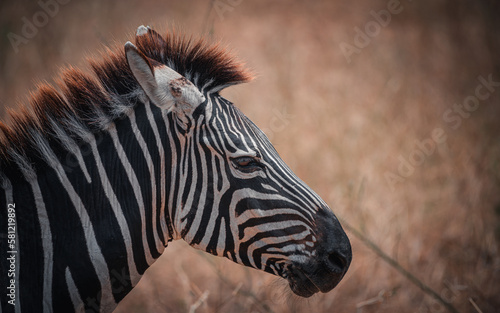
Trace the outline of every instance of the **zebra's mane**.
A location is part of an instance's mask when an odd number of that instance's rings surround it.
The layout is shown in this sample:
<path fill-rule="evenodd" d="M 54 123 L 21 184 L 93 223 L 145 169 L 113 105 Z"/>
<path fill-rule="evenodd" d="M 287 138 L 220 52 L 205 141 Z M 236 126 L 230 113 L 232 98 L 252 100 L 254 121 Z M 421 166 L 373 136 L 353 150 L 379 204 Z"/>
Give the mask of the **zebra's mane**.
<path fill-rule="evenodd" d="M 31 96 L 28 106 L 22 106 L 18 112 L 10 112 L 12 123 L 8 126 L 0 122 L 0 173 L 15 162 L 25 176 L 34 171 L 33 167 L 43 159 L 47 162 L 46 148 L 60 147 L 68 150 L 91 133 L 95 133 L 106 128 L 108 124 L 131 110 L 136 105 L 138 97 L 142 92 L 138 83 L 133 76 L 128 66 L 123 46 L 105 50 L 100 59 L 93 58 L 89 60 L 91 70 L 87 72 L 71 67 L 65 69 L 59 77 L 55 87 L 48 84 L 41 84 Z M 193 39 L 169 31 L 163 37 L 148 27 L 147 34 L 136 37 L 136 46 L 145 55 L 155 61 L 165 64 L 187 78 L 203 92 L 218 92 L 225 87 L 250 80 L 252 75 L 224 49 L 218 44 L 209 44 L 203 39 Z"/>

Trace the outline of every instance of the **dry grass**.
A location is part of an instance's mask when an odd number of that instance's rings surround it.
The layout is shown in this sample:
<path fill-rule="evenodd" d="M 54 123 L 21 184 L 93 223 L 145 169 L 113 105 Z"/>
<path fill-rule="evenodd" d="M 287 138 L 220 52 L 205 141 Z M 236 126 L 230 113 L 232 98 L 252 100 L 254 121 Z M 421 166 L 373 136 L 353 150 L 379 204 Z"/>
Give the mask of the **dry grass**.
<path fill-rule="evenodd" d="M 222 17 L 214 11 L 207 17 L 208 2 L 146 2 L 127 0 L 106 4 L 94 1 L 70 2 L 16 54 L 6 38 L 7 32 L 20 32 L 22 16 L 32 16 L 39 8 L 36 4 L 24 5 L 20 2 L 1 4 L 0 76 L 1 114 L 5 107 L 15 107 L 16 99 L 23 99 L 35 81 L 51 78 L 63 64 L 83 64 L 82 57 L 115 40 L 121 43 L 141 24 L 174 24 L 195 35 L 207 30 L 216 39 L 221 38 L 260 75 L 255 82 L 226 90 L 224 94 L 267 132 L 287 163 L 331 205 L 336 214 L 358 229 L 384 251 L 462 312 L 497 312 L 500 308 L 500 187 L 500 147 L 499 142 L 500 90 L 496 90 L 454 130 L 443 118 L 444 112 L 474 93 L 480 75 L 500 82 L 498 22 L 498 5 L 491 1 L 462 2 L 444 1 L 402 2 L 403 10 L 348 63 L 339 48 L 341 42 L 353 43 L 354 27 L 364 28 L 373 18 L 369 12 L 384 9 L 389 1 L 365 1 L 353 3 L 322 1 L 242 1 Z M 445 312 L 444 308 L 392 268 L 350 233 L 355 258 L 347 275 L 335 291 L 303 300 L 291 295 L 286 283 L 271 276 L 191 249 L 181 242 L 173 243 L 119 308 L 119 312 L 394 312 Z M 434 128 L 442 128 L 448 138 L 408 177 L 391 187 L 384 175 L 388 172 L 397 173 L 400 155 L 407 160 L 417 147 L 415 142 L 430 138 Z M 276 117 L 287 112 L 288 118 L 276 124 Z M 219 0 L 215 3 L 232 3 L 225 0 Z"/>

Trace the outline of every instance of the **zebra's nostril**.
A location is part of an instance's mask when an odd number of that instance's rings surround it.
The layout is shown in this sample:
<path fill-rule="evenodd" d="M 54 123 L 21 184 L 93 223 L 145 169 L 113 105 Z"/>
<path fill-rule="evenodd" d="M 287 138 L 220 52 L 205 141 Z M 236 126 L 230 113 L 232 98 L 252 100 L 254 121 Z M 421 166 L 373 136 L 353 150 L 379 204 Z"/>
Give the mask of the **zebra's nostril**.
<path fill-rule="evenodd" d="M 328 259 L 329 264 L 331 268 L 335 271 L 339 271 L 343 273 L 346 269 L 348 263 L 345 257 L 336 252 L 334 252 L 329 254 Z"/>

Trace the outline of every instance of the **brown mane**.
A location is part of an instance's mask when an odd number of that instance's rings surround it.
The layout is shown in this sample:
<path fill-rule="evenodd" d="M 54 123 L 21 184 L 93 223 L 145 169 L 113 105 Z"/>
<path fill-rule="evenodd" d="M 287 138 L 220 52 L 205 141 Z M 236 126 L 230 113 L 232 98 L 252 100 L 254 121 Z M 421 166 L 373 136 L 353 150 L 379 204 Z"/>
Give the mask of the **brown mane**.
<path fill-rule="evenodd" d="M 91 73 L 86 73 L 76 68 L 70 68 L 63 71 L 57 84 L 59 90 L 48 84 L 41 84 L 29 101 L 29 106 L 22 107 L 18 113 L 11 112 L 12 122 L 10 127 L 0 122 L 0 172 L 14 162 L 25 172 L 32 169 L 31 164 L 37 164 L 42 157 L 40 140 L 51 146 L 62 147 L 60 140 L 56 134 L 61 130 L 77 142 L 81 140 L 82 131 L 96 132 L 100 130 L 109 122 L 114 120 L 136 105 L 139 87 L 128 66 L 123 48 L 119 47 L 113 50 L 107 49 L 100 60 L 90 59 Z M 251 80 L 251 74 L 229 54 L 217 44 L 209 44 L 203 39 L 194 40 L 170 31 L 163 37 L 149 28 L 146 35 L 136 37 L 136 45 L 140 51 L 153 60 L 167 65 L 191 81 L 203 92 L 218 92 L 228 86 Z"/>

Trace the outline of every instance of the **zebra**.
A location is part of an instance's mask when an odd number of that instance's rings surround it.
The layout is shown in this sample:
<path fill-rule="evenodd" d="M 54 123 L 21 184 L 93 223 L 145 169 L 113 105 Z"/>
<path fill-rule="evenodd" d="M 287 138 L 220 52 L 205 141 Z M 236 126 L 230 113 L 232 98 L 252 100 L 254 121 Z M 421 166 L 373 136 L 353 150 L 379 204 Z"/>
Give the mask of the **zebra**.
<path fill-rule="evenodd" d="M 139 26 L 134 44 L 128 41 L 123 48 L 109 49 L 90 61 L 89 71 L 73 68 L 65 69 L 55 85 L 41 84 L 27 106 L 18 113 L 11 112 L 12 123 L 8 126 L 0 122 L 0 218 L 1 312 L 111 312 L 136 284 L 147 269 L 162 253 L 170 241 L 182 239 L 195 248 L 286 279 L 292 291 L 302 297 L 332 290 L 343 278 L 352 260 L 351 244 L 338 220 L 324 201 L 291 171 L 280 157 L 264 133 L 233 104 L 220 95 L 220 91 L 229 86 L 250 81 L 253 77 L 249 70 L 218 44 L 210 44 L 202 39 L 193 39 L 171 31 L 162 36 L 150 27 Z"/>

